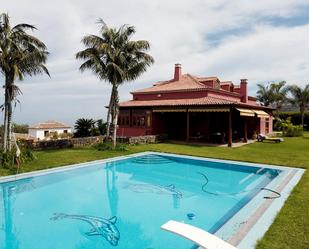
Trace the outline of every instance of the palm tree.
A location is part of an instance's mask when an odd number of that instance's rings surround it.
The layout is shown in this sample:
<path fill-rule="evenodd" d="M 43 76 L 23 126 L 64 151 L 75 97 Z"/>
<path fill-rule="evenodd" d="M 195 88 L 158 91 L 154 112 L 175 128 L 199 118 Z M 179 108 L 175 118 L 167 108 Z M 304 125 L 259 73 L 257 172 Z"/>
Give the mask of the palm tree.
<path fill-rule="evenodd" d="M 257 84 L 258 88 L 257 94 L 257 98 L 260 103 L 265 106 L 269 106 L 273 103 L 273 99 L 272 92 L 270 86 L 270 85 Z"/>
<path fill-rule="evenodd" d="M 110 120 L 112 120 L 113 138 L 113 145 L 116 146 L 116 142 L 117 122 L 119 110 L 119 97 L 118 90 L 119 86 L 125 82 L 137 79 L 141 74 L 145 72 L 150 65 L 154 63 L 154 59 L 147 53 L 150 47 L 149 41 L 142 40 L 132 41 L 131 38 L 136 32 L 134 26 L 123 25 L 118 29 L 108 27 L 100 18 L 99 23 L 101 27 L 99 36 L 95 35 L 87 35 L 82 39 L 82 43 L 85 45 L 86 49 L 77 53 L 76 58 L 86 61 L 79 67 L 82 72 L 88 69 L 97 75 L 99 79 L 109 82 L 112 86 L 112 88 L 107 116 L 107 128 L 106 137 L 109 138 L 111 129 L 111 124 Z"/>
<path fill-rule="evenodd" d="M 100 119 L 96 121 L 98 132 L 99 130 L 100 135 L 102 135 L 106 134 L 106 123 L 102 120 L 104 119 Z"/>
<path fill-rule="evenodd" d="M 75 131 L 74 135 L 77 137 L 85 137 L 92 136 L 96 128 L 95 126 L 96 122 L 95 120 L 91 119 L 80 118 L 75 122 L 75 126 L 74 127 Z"/>
<path fill-rule="evenodd" d="M 21 94 L 21 91 L 15 83 L 16 79 L 23 80 L 26 75 L 33 76 L 39 74 L 45 73 L 49 76 L 49 72 L 45 66 L 48 54 L 45 44 L 35 37 L 27 33 L 27 29 L 32 31 L 36 29 L 34 26 L 28 24 L 22 23 L 15 26 L 11 27 L 9 15 L 3 13 L 0 16 L 0 72 L 4 75 L 5 81 L 4 87 L 5 89 L 5 100 L 2 109 L 4 109 L 4 124 L 3 147 L 4 151 L 11 151 L 12 145 L 11 146 L 12 126 L 12 105 L 18 101 L 17 96 Z"/>
<path fill-rule="evenodd" d="M 280 116 L 279 115 L 279 111 L 284 103 L 287 101 L 287 93 L 290 87 L 286 86 L 286 81 L 282 81 L 278 83 L 272 83 L 265 86 L 265 85 L 260 84 L 256 85 L 258 86 L 257 97 L 260 103 L 265 106 L 273 106 L 276 110 L 276 117 Z"/>
<path fill-rule="evenodd" d="M 270 86 L 273 97 L 273 104 L 276 109 L 276 116 L 278 119 L 279 115 L 279 112 L 283 105 L 287 100 L 287 93 L 290 87 L 286 86 L 286 81 L 282 81 L 278 83 L 272 83 L 271 86 Z"/>
<path fill-rule="evenodd" d="M 298 106 L 301 114 L 301 124 L 303 127 L 304 129 L 304 121 L 305 111 L 309 106 L 309 84 L 308 84 L 303 88 L 302 88 L 296 85 L 293 85 L 289 87 L 289 91 L 293 97 L 288 100 L 291 102 L 291 103 Z"/>

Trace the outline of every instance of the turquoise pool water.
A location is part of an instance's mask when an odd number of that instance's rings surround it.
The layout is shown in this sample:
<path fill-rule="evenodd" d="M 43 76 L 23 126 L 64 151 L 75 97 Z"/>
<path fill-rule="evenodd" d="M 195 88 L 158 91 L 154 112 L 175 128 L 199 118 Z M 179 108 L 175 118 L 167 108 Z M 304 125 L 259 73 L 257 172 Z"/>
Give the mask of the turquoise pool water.
<path fill-rule="evenodd" d="M 266 197 L 272 194 L 262 189 L 276 177 L 280 174 L 279 170 L 230 164 L 226 163 L 191 159 L 179 157 L 149 154 L 105 163 L 99 163 L 92 166 L 48 174 L 0 184 L 0 210 L 1 214 L 0 231 L 0 248 L 9 249 L 107 249 L 115 248 L 124 249 L 191 249 L 195 246 L 189 241 L 161 230 L 160 226 L 171 219 L 188 223 L 202 228 L 212 233 L 216 232 L 219 228 L 244 206 L 260 191 L 264 191 Z"/>

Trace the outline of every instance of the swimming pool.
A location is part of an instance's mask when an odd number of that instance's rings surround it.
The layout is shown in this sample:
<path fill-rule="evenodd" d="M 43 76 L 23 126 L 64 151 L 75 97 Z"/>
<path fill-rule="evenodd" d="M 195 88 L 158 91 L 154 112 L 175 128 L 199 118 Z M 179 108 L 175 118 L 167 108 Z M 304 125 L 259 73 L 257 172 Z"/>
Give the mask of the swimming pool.
<path fill-rule="evenodd" d="M 49 171 L 23 175 L 15 179 L 6 177 L 2 180 L 0 192 L 1 213 L 0 248 L 11 249 L 50 249 L 54 248 L 79 249 L 109 249 L 113 248 L 126 249 L 194 249 L 194 243 L 161 230 L 159 226 L 171 219 L 197 226 L 227 240 L 233 239 L 242 225 L 266 200 L 273 202 L 280 200 L 283 189 L 279 192 L 275 190 L 290 175 L 290 169 L 217 160 L 205 159 L 158 153 L 144 153 L 136 155 L 96 162 Z"/>

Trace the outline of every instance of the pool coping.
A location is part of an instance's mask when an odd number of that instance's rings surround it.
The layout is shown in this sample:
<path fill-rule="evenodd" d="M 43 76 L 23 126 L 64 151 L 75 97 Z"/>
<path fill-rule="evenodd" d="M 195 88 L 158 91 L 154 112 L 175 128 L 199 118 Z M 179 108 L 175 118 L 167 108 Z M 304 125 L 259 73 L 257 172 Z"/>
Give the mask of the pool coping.
<path fill-rule="evenodd" d="M 268 199 L 264 200 L 257 210 L 253 210 L 252 215 L 245 224 L 243 224 L 235 230 L 235 234 L 231 234 L 227 237 L 223 237 L 224 232 L 221 232 L 231 223 L 238 219 L 239 213 L 250 203 L 254 203 L 257 199 L 261 198 L 261 193 L 253 198 L 252 200 L 241 209 L 218 230 L 215 234 L 240 249 L 254 249 L 256 242 L 261 239 L 273 222 L 274 219 L 282 207 L 294 188 L 301 178 L 306 169 L 296 168 L 278 165 L 272 165 L 256 163 L 244 162 L 232 160 L 219 159 L 196 156 L 193 156 L 161 152 L 147 151 L 123 156 L 120 156 L 109 158 L 57 167 L 48 169 L 40 170 L 14 175 L 0 177 L 0 183 L 11 182 L 32 177 L 35 177 L 77 169 L 82 168 L 91 167 L 101 163 L 105 163 L 110 162 L 127 159 L 144 155 L 152 154 L 182 158 L 193 159 L 203 161 L 224 163 L 254 167 L 266 167 L 266 168 L 283 170 L 286 174 L 283 180 L 279 179 L 280 187 L 275 186 L 276 182 L 270 184 L 273 189 L 278 190 L 281 194 L 283 198 L 275 199 Z M 264 206 L 263 210 L 260 209 Z"/>
<path fill-rule="evenodd" d="M 279 165 L 275 165 L 259 163 L 254 163 L 231 160 L 218 159 L 194 156 L 182 155 L 167 153 L 153 153 L 157 154 L 166 155 L 191 159 L 197 159 L 203 161 L 219 162 L 224 163 L 254 167 L 263 167 L 271 169 L 278 169 L 284 172 L 283 176 L 270 182 L 266 187 L 278 190 L 281 194 L 281 198 L 275 199 L 266 199 L 261 203 L 257 209 L 252 211 L 250 215 L 253 215 L 252 220 L 248 219 L 246 223 L 241 225 L 232 236 L 224 237 L 222 234 L 222 230 L 226 229 L 228 225 L 234 222 L 242 215 L 242 211 L 246 210 L 247 206 L 255 202 L 263 196 L 262 190 L 258 195 L 253 198 L 232 217 L 216 232 L 213 234 L 227 241 L 239 249 L 254 249 L 257 241 L 262 238 L 272 224 L 275 218 L 296 185 L 300 180 L 306 169 L 290 167 Z M 263 205 L 267 205 L 264 203 L 268 203 L 267 208 L 262 212 L 258 209 Z M 288 178 L 291 173 L 292 175 L 288 181 L 278 188 L 278 184 L 282 184 L 282 182 Z M 201 246 L 199 249 L 203 249 Z"/>

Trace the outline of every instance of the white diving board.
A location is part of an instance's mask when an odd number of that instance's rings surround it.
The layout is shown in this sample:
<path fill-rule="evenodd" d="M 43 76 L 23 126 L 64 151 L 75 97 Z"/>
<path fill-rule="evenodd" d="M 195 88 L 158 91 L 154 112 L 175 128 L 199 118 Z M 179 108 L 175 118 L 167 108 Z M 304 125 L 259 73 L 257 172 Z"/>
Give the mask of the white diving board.
<path fill-rule="evenodd" d="M 161 226 L 161 229 L 168 231 L 181 236 L 192 241 L 197 244 L 203 248 L 208 249 L 238 249 L 221 239 L 199 228 L 183 223 L 171 220 Z"/>

